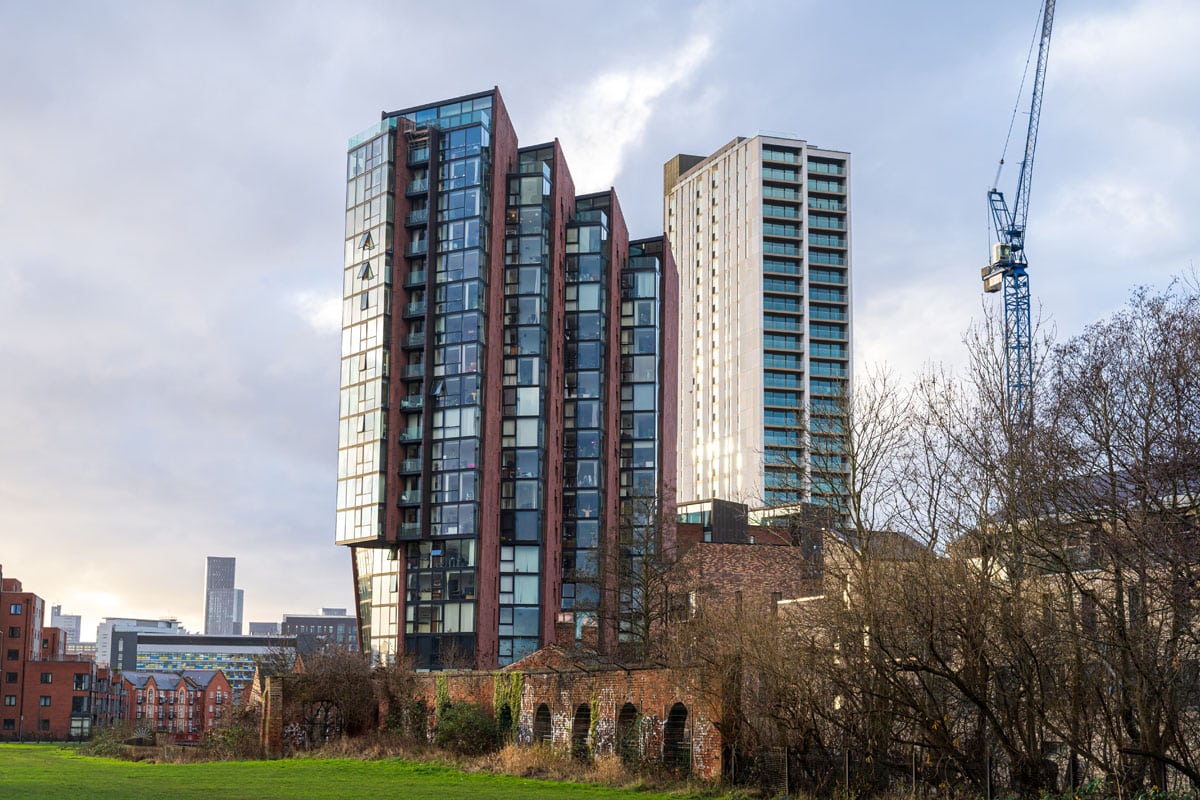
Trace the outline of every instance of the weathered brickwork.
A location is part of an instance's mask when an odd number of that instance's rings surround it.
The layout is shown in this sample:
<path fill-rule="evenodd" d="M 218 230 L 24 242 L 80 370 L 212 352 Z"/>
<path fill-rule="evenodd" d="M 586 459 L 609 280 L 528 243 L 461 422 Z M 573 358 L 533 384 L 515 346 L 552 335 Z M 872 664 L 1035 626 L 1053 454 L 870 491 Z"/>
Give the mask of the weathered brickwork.
<path fill-rule="evenodd" d="M 421 697 L 431 709 L 435 707 L 438 681 L 442 681 L 451 702 L 473 702 L 493 711 L 496 680 L 508 680 L 515 670 L 523 675 L 519 714 L 516 718 L 517 743 L 530 746 L 535 740 L 535 718 L 539 707 L 545 703 L 550 714 L 550 746 L 570 750 L 573 746 L 573 734 L 580 726 L 585 732 L 586 749 L 594 756 L 618 753 L 618 720 L 622 707 L 630 703 L 636 710 L 635 731 L 636 755 L 649 762 L 663 759 L 667 720 L 673 707 L 679 703 L 687 711 L 682 727 L 682 748 L 691 754 L 682 764 L 698 777 L 715 778 L 721 774 L 721 742 L 714 713 L 707 707 L 687 674 L 664 668 L 623 668 L 576 658 L 571 652 L 552 645 L 498 673 L 462 672 L 420 676 Z M 577 727 L 577 713 L 585 720 Z"/>
<path fill-rule="evenodd" d="M 550 715 L 550 747 L 578 750 L 577 742 L 592 756 L 621 753 L 618 731 L 622 710 L 628 703 L 636 714 L 630 715 L 633 734 L 625 738 L 625 754 L 649 762 L 663 761 L 702 779 L 721 776 L 722 742 L 716 725 L 718 716 L 706 706 L 689 673 L 663 668 L 625 668 L 596 661 L 594 656 L 550 646 L 499 672 L 460 671 L 417 675 L 416 696 L 432 711 L 437 708 L 439 689 L 446 701 L 476 703 L 494 714 L 494 698 L 505 695 L 505 687 L 513 687 L 513 673 L 520 673 L 519 711 L 515 716 L 517 744 L 530 746 L 539 738 L 535 721 L 538 710 L 544 703 Z M 262 717 L 262 743 L 266 752 L 274 757 L 284 752 L 284 714 L 290 683 L 285 677 L 267 678 Z M 436 721 L 430 713 L 430 735 Z M 386 718 L 386 709 L 381 709 L 380 719 Z"/>

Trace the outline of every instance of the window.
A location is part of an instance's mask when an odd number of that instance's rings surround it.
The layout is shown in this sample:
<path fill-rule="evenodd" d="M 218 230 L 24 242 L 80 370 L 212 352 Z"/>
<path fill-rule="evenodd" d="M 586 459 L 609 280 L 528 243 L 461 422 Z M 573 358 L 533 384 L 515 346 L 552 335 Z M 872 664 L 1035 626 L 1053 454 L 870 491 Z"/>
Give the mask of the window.
<path fill-rule="evenodd" d="M 44 672 L 40 674 L 40 682 L 43 684 L 51 684 L 53 679 L 53 674 L 48 672 Z"/>
<path fill-rule="evenodd" d="M 20 657 L 20 652 L 16 649 L 7 649 L 6 659 L 10 661 L 17 661 Z"/>
<path fill-rule="evenodd" d="M 21 615 L 23 612 L 23 607 L 21 603 L 10 603 L 10 609 L 9 613 L 12 615 Z"/>
<path fill-rule="evenodd" d="M 4 705 L 9 707 L 16 706 L 16 695 L 4 695 Z"/>
<path fill-rule="evenodd" d="M 16 626 L 10 626 L 8 634 L 11 639 L 20 638 L 21 632 L 21 628 Z"/>
<path fill-rule="evenodd" d="M 44 695 L 39 697 L 39 706 L 44 707 L 51 707 L 51 696 Z"/>
<path fill-rule="evenodd" d="M 8 718 L 3 720 L 2 729 L 6 731 L 10 731 L 15 730 L 15 719 Z"/>
<path fill-rule="evenodd" d="M 76 673 L 74 677 L 73 687 L 75 691 L 87 691 L 91 689 L 91 675 L 87 673 Z"/>
<path fill-rule="evenodd" d="M 50 730 L 50 720 L 43 719 L 39 721 L 39 731 L 46 732 Z"/>
<path fill-rule="evenodd" d="M 14 672 L 5 672 L 5 683 L 16 683 L 18 680 L 18 673 Z"/>

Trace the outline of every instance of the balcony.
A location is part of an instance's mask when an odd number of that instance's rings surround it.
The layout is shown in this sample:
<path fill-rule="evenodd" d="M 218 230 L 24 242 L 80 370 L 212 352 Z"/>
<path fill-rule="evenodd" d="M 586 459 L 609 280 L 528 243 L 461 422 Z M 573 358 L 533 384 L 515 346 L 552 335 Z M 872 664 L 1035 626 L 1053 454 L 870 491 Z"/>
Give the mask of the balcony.
<path fill-rule="evenodd" d="M 847 285 L 848 280 L 845 274 L 833 271 L 825 270 L 809 269 L 809 279 L 810 283 L 817 283 Z"/>
<path fill-rule="evenodd" d="M 400 431 L 398 437 L 399 442 L 404 443 L 418 443 L 422 441 L 422 430 L 418 427 L 404 429 Z"/>
<path fill-rule="evenodd" d="M 810 318 L 814 320 L 844 321 L 848 321 L 848 313 L 845 309 L 823 306 L 812 305 L 810 308 Z"/>
<path fill-rule="evenodd" d="M 424 378 L 426 371 L 426 366 L 424 363 L 406 364 L 402 373 L 402 377 L 406 379 L 419 378 Z"/>
<path fill-rule="evenodd" d="M 399 404 L 401 409 L 406 411 L 415 410 L 419 410 L 423 408 L 423 396 L 419 395 L 408 395 L 401 400 Z"/>
<path fill-rule="evenodd" d="M 835 303 L 844 303 L 849 302 L 845 290 L 821 288 L 812 288 L 810 291 L 810 298 L 815 301 Z"/>
<path fill-rule="evenodd" d="M 413 490 L 401 493 L 399 497 L 399 505 L 406 506 L 419 505 L 421 501 L 420 491 Z"/>
<path fill-rule="evenodd" d="M 405 218 L 405 225 L 410 227 L 423 226 L 428 222 L 428 209 L 420 209 L 408 213 Z"/>
<path fill-rule="evenodd" d="M 400 462 L 398 471 L 403 474 L 419 474 L 422 470 L 422 463 L 421 459 L 417 458 L 415 459 L 405 459 Z"/>
<path fill-rule="evenodd" d="M 407 161 L 408 165 L 416 165 L 429 162 L 430 150 L 428 146 L 423 146 L 410 149 L 408 154 Z"/>
<path fill-rule="evenodd" d="M 429 183 L 428 179 L 418 179 L 410 182 L 406 189 L 406 194 L 410 196 L 428 192 Z"/>
<path fill-rule="evenodd" d="M 426 305 L 425 301 L 414 301 L 405 305 L 403 313 L 406 318 L 423 316 L 426 311 Z"/>
<path fill-rule="evenodd" d="M 834 198 L 814 197 L 809 197 L 808 202 L 809 209 L 840 211 L 845 211 L 847 206 L 845 202 Z"/>
<path fill-rule="evenodd" d="M 846 190 L 844 182 L 840 180 L 809 178 L 807 184 L 809 191 L 844 194 Z"/>
<path fill-rule="evenodd" d="M 400 538 L 419 538 L 421 531 L 421 527 L 420 523 L 402 523 L 399 527 L 399 532 Z"/>
<path fill-rule="evenodd" d="M 405 249 L 405 254 L 408 256 L 413 256 L 424 255 L 427 251 L 427 242 L 424 240 L 409 242 Z"/>
<path fill-rule="evenodd" d="M 809 173 L 835 175 L 844 175 L 846 171 L 844 167 L 835 163 L 808 161 L 807 166 Z"/>
<path fill-rule="evenodd" d="M 411 270 L 406 276 L 404 280 L 404 286 L 407 288 L 413 288 L 422 287 L 426 284 L 427 270 Z"/>

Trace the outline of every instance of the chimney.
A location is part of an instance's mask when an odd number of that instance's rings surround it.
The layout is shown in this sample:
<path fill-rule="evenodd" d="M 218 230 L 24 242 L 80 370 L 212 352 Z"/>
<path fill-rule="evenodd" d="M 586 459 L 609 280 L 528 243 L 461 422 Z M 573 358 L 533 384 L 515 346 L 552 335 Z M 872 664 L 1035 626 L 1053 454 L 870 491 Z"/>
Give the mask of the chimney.
<path fill-rule="evenodd" d="M 573 612 L 561 612 L 557 615 L 555 627 L 555 642 L 559 647 L 570 648 L 575 645 L 575 625 Z"/>
<path fill-rule="evenodd" d="M 599 652 L 598 633 L 598 626 L 595 620 L 589 618 L 584 621 L 581 634 L 581 646 L 584 651 Z"/>

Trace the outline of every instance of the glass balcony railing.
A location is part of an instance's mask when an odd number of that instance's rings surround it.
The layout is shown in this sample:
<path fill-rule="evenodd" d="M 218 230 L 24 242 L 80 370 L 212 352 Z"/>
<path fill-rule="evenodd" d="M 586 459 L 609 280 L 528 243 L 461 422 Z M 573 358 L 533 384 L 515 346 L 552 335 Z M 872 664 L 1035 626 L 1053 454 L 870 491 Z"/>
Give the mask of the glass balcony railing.
<path fill-rule="evenodd" d="M 837 175 L 845 175 L 845 167 L 833 163 L 809 161 L 807 164 L 808 172 L 815 173 Z"/>

